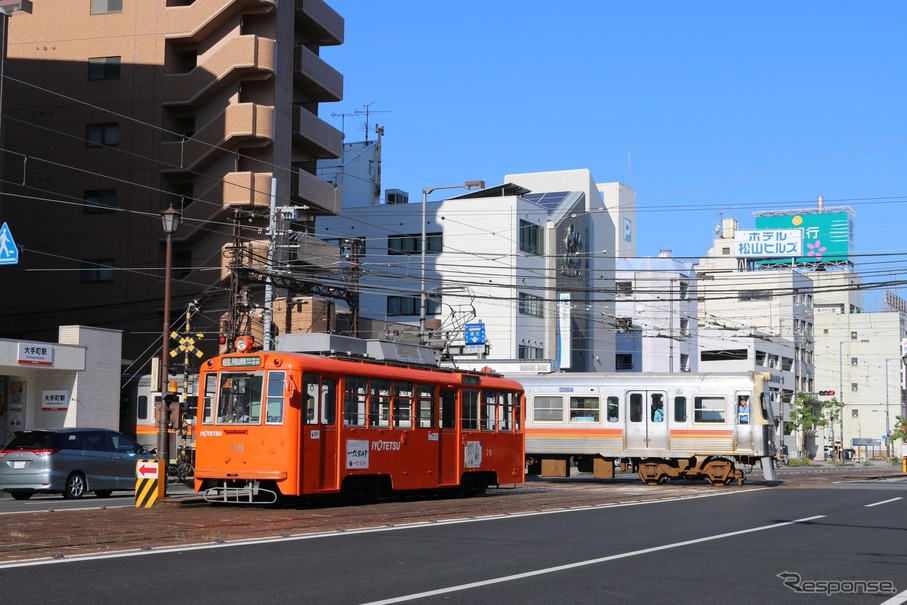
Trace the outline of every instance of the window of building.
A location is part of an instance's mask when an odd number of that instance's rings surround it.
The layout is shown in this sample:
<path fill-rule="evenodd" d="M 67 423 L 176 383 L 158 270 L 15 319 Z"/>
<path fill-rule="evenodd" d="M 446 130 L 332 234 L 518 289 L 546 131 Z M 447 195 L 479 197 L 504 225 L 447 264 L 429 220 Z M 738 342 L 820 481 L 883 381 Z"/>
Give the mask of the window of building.
<path fill-rule="evenodd" d="M 90 14 L 94 15 L 118 12 L 122 12 L 122 0 L 91 0 L 90 9 Z"/>
<path fill-rule="evenodd" d="M 857 383 L 853 383 L 852 382 L 851 387 L 852 392 L 858 392 L 859 390 L 859 384 Z"/>
<path fill-rule="evenodd" d="M 624 297 L 632 295 L 633 291 L 632 282 L 630 281 L 615 281 L 616 294 L 619 296 Z"/>
<path fill-rule="evenodd" d="M 679 282 L 679 300 L 683 301 L 688 299 L 689 295 L 689 282 Z"/>
<path fill-rule="evenodd" d="M 685 353 L 680 353 L 680 370 L 683 372 L 690 372 L 690 355 Z"/>
<path fill-rule="evenodd" d="M 524 220 L 520 220 L 519 231 L 519 248 L 521 252 L 526 252 L 532 254 L 539 255 L 543 253 L 542 242 L 542 228 L 538 225 Z"/>
<path fill-rule="evenodd" d="M 631 317 L 616 317 L 615 320 L 615 327 L 618 332 L 629 332 L 633 330 L 633 321 Z"/>
<path fill-rule="evenodd" d="M 857 366 L 858 364 L 858 358 L 856 357 L 851 357 L 850 362 L 851 365 L 853 366 Z"/>
<path fill-rule="evenodd" d="M 519 295 L 518 309 L 519 313 L 536 317 L 543 317 L 543 300 L 541 297 L 522 292 L 520 292 Z"/>
<path fill-rule="evenodd" d="M 738 295 L 738 300 L 743 301 L 766 300 L 770 300 L 772 297 L 772 292 L 768 290 L 741 290 Z"/>
<path fill-rule="evenodd" d="M 403 254 L 409 255 L 421 253 L 421 235 L 397 235 L 388 237 L 388 254 L 394 254 L 398 255 Z M 438 253 L 442 251 L 442 244 L 443 236 L 439 233 L 426 235 L 426 253 Z"/>
<path fill-rule="evenodd" d="M 518 348 L 518 359 L 526 360 L 543 359 L 543 349 L 540 347 L 521 344 Z"/>
<path fill-rule="evenodd" d="M 192 253 L 191 249 L 174 249 L 172 256 L 172 275 L 173 279 L 185 279 L 192 271 Z"/>
<path fill-rule="evenodd" d="M 109 283 L 114 281 L 114 261 L 111 259 L 90 259 L 81 262 L 81 279 L 82 283 Z"/>
<path fill-rule="evenodd" d="M 632 371 L 633 367 L 633 355 L 628 353 L 621 353 L 615 355 L 615 369 L 618 371 Z"/>
<path fill-rule="evenodd" d="M 84 212 L 87 214 L 100 213 L 112 213 L 116 207 L 116 189 L 108 189 L 106 190 L 89 190 L 84 192 Z"/>
<path fill-rule="evenodd" d="M 113 80 L 120 79 L 121 75 L 121 57 L 115 56 L 113 57 L 105 57 L 89 58 L 88 65 L 88 81 L 107 80 Z"/>
<path fill-rule="evenodd" d="M 716 350 L 702 351 L 700 355 L 700 360 L 704 362 L 711 361 L 733 361 L 746 360 L 748 357 L 748 349 L 731 349 L 729 350 Z M 775 363 L 771 356 L 768 360 L 769 363 Z"/>
<path fill-rule="evenodd" d="M 387 316 L 421 315 L 421 299 L 417 297 L 389 296 L 387 299 Z M 438 297 L 434 295 L 426 300 L 426 315 L 438 315 L 441 311 L 441 302 L 435 299 Z"/>
<path fill-rule="evenodd" d="M 119 141 L 119 125 L 116 123 L 102 123 L 98 124 L 88 124 L 86 127 L 86 145 L 89 147 L 104 146 L 117 146 Z"/>

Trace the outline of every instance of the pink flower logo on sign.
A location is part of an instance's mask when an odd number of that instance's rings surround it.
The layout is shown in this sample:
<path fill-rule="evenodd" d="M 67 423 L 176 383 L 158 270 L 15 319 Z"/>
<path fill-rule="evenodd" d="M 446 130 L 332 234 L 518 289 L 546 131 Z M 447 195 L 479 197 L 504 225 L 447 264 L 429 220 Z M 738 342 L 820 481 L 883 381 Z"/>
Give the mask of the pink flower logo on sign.
<path fill-rule="evenodd" d="M 826 251 L 828 247 L 822 246 L 821 241 L 817 239 L 814 243 L 807 243 L 807 247 L 809 250 L 807 254 L 808 258 L 814 256 L 817 260 L 821 260 L 822 256 L 822 253 Z"/>

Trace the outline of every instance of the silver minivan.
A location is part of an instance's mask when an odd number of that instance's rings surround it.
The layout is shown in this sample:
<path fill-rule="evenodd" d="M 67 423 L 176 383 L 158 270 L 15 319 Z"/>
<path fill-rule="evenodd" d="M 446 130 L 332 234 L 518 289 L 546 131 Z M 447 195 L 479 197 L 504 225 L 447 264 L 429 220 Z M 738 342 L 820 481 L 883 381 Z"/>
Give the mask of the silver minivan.
<path fill-rule="evenodd" d="M 18 431 L 0 453 L 0 491 L 9 492 L 14 499 L 25 500 L 35 493 L 61 493 L 66 498 L 80 498 L 87 492 L 92 491 L 99 497 L 109 497 L 114 490 L 134 490 L 136 481 L 136 462 L 150 456 L 143 446 L 124 434 L 108 429 L 86 428 L 68 428 L 51 430 L 28 430 Z"/>

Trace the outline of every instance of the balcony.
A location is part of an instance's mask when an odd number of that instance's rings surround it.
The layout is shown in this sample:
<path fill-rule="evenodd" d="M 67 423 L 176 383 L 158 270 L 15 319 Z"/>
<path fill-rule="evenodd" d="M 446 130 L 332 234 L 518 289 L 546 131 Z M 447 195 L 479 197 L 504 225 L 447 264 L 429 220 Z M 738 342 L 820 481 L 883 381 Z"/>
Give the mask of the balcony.
<path fill-rule="evenodd" d="M 163 142 L 161 146 L 161 161 L 164 165 L 163 171 L 188 170 L 197 170 L 210 161 L 218 154 L 230 153 L 241 147 L 263 147 L 272 143 L 274 112 L 272 107 L 248 103 L 227 106 L 226 111 L 200 129 L 190 138 L 177 142 Z"/>
<path fill-rule="evenodd" d="M 219 27 L 238 14 L 254 14 L 271 12 L 276 9 L 277 0 L 196 0 L 187 6 L 169 6 L 165 12 L 165 16 L 168 20 L 159 27 L 158 31 L 175 32 L 170 35 L 183 41 L 198 42 L 205 39 Z"/>
<path fill-rule="evenodd" d="M 306 213 L 320 215 L 338 215 L 341 208 L 341 194 L 340 189 L 300 168 L 294 168 L 291 184 L 291 196 L 293 203 L 306 206 Z"/>
<path fill-rule="evenodd" d="M 294 82 L 297 89 L 307 92 L 310 96 L 310 101 L 325 102 L 337 102 L 342 100 L 343 90 L 343 76 L 314 53 L 300 43 L 296 48 L 294 72 Z"/>
<path fill-rule="evenodd" d="M 199 196 L 199 200 L 187 207 L 184 212 L 184 224 L 189 228 L 180 237 L 185 240 L 191 239 L 197 229 L 212 221 L 222 220 L 226 213 L 235 206 L 241 206 L 247 208 L 270 209 L 270 193 L 272 173 L 232 172 L 225 175 L 223 179 Z"/>
<path fill-rule="evenodd" d="M 303 43 L 317 44 L 323 46 L 332 46 L 342 44 L 344 39 L 344 29 L 345 23 L 342 17 L 322 0 L 295 0 L 296 6 L 297 32 L 301 34 Z"/>
<path fill-rule="evenodd" d="M 328 124 L 302 106 L 298 104 L 294 106 L 293 119 L 293 132 L 294 146 L 307 152 L 312 159 L 334 159 L 342 156 L 342 132 Z"/>
<path fill-rule="evenodd" d="M 246 35 L 225 40 L 200 58 L 200 62 L 190 71 L 185 73 L 169 74 L 165 77 L 168 98 L 178 99 L 173 103 L 199 106 L 204 100 L 238 79 L 251 80 L 272 78 L 276 68 L 275 41 L 270 39 L 251 35 Z"/>

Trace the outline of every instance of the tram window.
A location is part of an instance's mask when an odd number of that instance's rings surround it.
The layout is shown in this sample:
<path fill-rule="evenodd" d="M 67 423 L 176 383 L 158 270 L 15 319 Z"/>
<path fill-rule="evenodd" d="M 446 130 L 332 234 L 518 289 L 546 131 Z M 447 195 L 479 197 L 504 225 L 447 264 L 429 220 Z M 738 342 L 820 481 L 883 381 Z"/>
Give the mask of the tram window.
<path fill-rule="evenodd" d="M 317 424 L 319 419 L 318 408 L 319 398 L 318 394 L 319 384 L 319 376 L 315 374 L 307 373 L 303 375 L 303 384 L 302 393 L 304 409 L 304 424 Z"/>
<path fill-rule="evenodd" d="M 456 395 L 455 391 L 443 389 L 440 392 L 440 408 L 441 421 L 440 429 L 452 429 L 456 428 Z"/>
<path fill-rule="evenodd" d="M 203 408 L 203 422 L 208 424 L 212 423 L 214 418 L 213 411 L 213 403 L 215 400 L 217 392 L 217 374 L 206 374 L 204 391 Z"/>
<path fill-rule="evenodd" d="M 397 428 L 412 428 L 413 384 L 406 382 L 394 382 L 394 389 L 393 412 L 394 426 Z"/>
<path fill-rule="evenodd" d="M 323 424 L 330 426 L 334 425 L 336 420 L 336 381 L 333 379 L 322 379 L 322 385 L 321 400 L 322 420 Z"/>
<path fill-rule="evenodd" d="M 500 410 L 499 430 L 508 432 L 512 431 L 513 422 L 514 404 L 514 393 L 509 391 L 499 392 Z"/>
<path fill-rule="evenodd" d="M 705 423 L 725 423 L 726 400 L 722 397 L 696 397 L 694 400 L 694 421 Z"/>
<path fill-rule="evenodd" d="M 285 372 L 281 371 L 271 371 L 268 377 L 266 412 L 266 423 L 281 423 L 283 419 L 284 387 L 285 381 Z"/>
<path fill-rule="evenodd" d="M 600 418 L 600 403 L 598 397 L 578 396 L 580 397 L 570 397 L 570 418 L 571 422 L 598 422 Z"/>
<path fill-rule="evenodd" d="M 563 422 L 563 398 L 559 396 L 537 396 L 533 398 L 533 420 L 537 422 L 551 421 L 556 422 Z"/>
<path fill-rule="evenodd" d="M 619 398 L 616 396 L 608 396 L 606 402 L 607 400 L 607 418 L 608 422 L 619 422 Z"/>
<path fill-rule="evenodd" d="M 481 418 L 481 428 L 485 431 L 495 431 L 497 412 L 497 391 L 489 390 L 484 390 L 482 393 Z"/>
<path fill-rule="evenodd" d="M 680 423 L 687 421 L 687 402 L 685 397 L 681 396 L 674 397 L 674 421 Z"/>
<path fill-rule="evenodd" d="M 463 430 L 477 430 L 479 427 L 479 408 L 478 392 L 471 390 L 464 390 L 461 394 L 462 407 L 461 412 L 461 422 Z"/>
<path fill-rule="evenodd" d="M 643 422 L 643 397 L 641 393 L 630 393 L 630 422 Z"/>
<path fill-rule="evenodd" d="M 391 381 L 384 379 L 372 379 L 369 400 L 369 426 L 374 427 L 386 428 L 390 426 L 390 409 Z"/>
<path fill-rule="evenodd" d="M 650 419 L 654 422 L 664 422 L 665 417 L 664 402 L 664 396 L 660 393 L 653 393 L 650 397 Z"/>
<path fill-rule="evenodd" d="M 366 393 L 368 385 L 368 380 L 363 377 L 348 376 L 345 380 L 344 399 L 344 406 L 343 413 L 345 426 L 365 426 Z"/>
<path fill-rule="evenodd" d="M 221 378 L 221 384 L 218 411 L 218 422 L 229 423 L 260 423 L 263 375 L 259 374 L 235 373 L 222 373 Z"/>
<path fill-rule="evenodd" d="M 417 385 L 417 420 L 419 428 L 435 428 L 435 421 L 434 391 L 433 387 L 426 385 Z"/>

